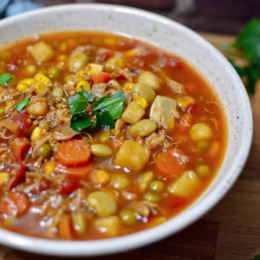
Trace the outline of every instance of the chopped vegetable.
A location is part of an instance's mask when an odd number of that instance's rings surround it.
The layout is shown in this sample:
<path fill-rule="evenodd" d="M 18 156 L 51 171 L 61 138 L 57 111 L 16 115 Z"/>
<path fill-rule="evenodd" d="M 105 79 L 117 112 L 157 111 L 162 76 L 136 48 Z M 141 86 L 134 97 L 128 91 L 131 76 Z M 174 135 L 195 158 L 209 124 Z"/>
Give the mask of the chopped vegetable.
<path fill-rule="evenodd" d="M 21 111 L 29 102 L 31 98 L 32 97 L 27 97 L 27 98 L 23 100 L 14 106 L 14 107 L 17 111 L 21 112 Z"/>
<path fill-rule="evenodd" d="M 5 73 L 1 75 L 0 78 L 0 85 L 4 85 L 6 83 L 10 80 L 12 79 L 12 77 L 10 73 Z"/>
<path fill-rule="evenodd" d="M 106 83 L 111 79 L 111 77 L 109 73 L 99 72 L 101 73 L 91 75 L 91 79 L 93 84 Z"/>

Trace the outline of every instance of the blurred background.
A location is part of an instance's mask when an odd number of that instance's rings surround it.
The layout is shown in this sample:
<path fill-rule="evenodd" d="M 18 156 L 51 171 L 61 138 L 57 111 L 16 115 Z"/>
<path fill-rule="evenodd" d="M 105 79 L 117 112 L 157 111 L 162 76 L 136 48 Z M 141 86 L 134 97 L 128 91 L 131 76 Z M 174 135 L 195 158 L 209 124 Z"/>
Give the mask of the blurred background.
<path fill-rule="evenodd" d="M 159 13 L 182 23 L 194 30 L 204 32 L 227 34 L 232 35 L 236 35 L 247 21 L 254 17 L 260 17 L 260 0 L 102 0 L 33 0 L 0 0 L 0 17 L 2 18 L 46 6 L 71 3 L 109 3 L 118 4 L 137 7 Z"/>

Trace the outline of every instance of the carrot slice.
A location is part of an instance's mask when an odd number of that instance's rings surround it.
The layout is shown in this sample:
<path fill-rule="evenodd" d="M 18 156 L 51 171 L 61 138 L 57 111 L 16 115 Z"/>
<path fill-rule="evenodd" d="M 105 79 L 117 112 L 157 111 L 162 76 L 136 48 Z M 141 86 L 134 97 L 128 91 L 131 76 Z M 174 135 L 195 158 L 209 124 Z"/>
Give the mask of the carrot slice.
<path fill-rule="evenodd" d="M 13 151 L 15 159 L 19 161 L 21 161 L 23 158 L 23 153 L 25 153 L 31 146 L 31 144 L 29 140 L 25 137 L 18 137 L 14 139 L 11 144 L 11 150 Z"/>
<path fill-rule="evenodd" d="M 111 78 L 110 74 L 108 73 L 106 73 L 102 72 L 97 74 L 91 75 L 92 83 L 95 84 L 103 83 L 107 83 Z"/>
<path fill-rule="evenodd" d="M 72 167 L 66 167 L 60 164 L 55 163 L 55 171 L 59 173 L 70 174 L 75 175 L 80 177 L 81 176 L 85 176 L 89 174 L 94 164 L 90 163 L 84 166 Z"/>
<path fill-rule="evenodd" d="M 17 193 L 9 193 L 1 199 L 0 206 L 0 211 L 5 214 L 15 216 L 21 214 L 25 212 L 27 208 L 29 203 L 28 198 L 21 194 Z"/>
<path fill-rule="evenodd" d="M 182 151 L 177 149 L 171 149 L 173 150 L 168 150 L 159 154 L 156 159 L 156 164 L 160 171 L 161 171 L 166 174 L 172 174 L 177 175 L 183 172 L 186 167 L 186 163 L 183 159 L 182 156 L 184 156 L 184 155 Z"/>
<path fill-rule="evenodd" d="M 73 229 L 71 219 L 69 215 L 63 215 L 58 225 L 58 234 L 61 239 L 72 240 L 73 235 L 72 231 Z"/>
<path fill-rule="evenodd" d="M 71 167 L 86 165 L 89 161 L 91 156 L 91 152 L 89 144 L 82 140 L 69 140 L 71 141 L 64 142 L 60 145 L 59 146 L 56 155 L 59 163 L 65 166 L 73 166 Z"/>
<path fill-rule="evenodd" d="M 180 124 L 181 124 L 180 128 L 180 132 L 187 132 L 190 128 L 192 124 L 192 118 L 188 115 L 190 114 L 185 114 L 181 117 Z"/>

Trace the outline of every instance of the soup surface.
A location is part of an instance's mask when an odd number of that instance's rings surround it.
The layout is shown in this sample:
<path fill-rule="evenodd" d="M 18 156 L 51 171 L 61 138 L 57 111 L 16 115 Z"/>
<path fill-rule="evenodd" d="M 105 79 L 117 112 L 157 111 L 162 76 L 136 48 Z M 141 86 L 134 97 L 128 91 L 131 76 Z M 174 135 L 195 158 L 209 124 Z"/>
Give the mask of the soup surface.
<path fill-rule="evenodd" d="M 85 32 L 87 33 L 66 33 L 37 37 L 14 45 L 0 52 L 0 227 L 27 235 L 55 239 L 87 240 L 119 236 L 147 229 L 167 221 L 190 205 L 206 188 L 214 177 L 221 163 L 225 152 L 227 132 L 222 108 L 216 96 L 201 77 L 183 60 L 142 42 L 115 35 Z"/>

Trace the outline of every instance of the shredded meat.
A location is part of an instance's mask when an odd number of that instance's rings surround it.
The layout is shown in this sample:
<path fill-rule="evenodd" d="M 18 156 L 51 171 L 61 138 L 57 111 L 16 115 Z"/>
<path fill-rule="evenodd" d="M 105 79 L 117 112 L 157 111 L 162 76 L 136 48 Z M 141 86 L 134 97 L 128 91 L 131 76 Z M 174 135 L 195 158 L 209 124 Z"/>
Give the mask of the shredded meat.
<path fill-rule="evenodd" d="M 2 93 L 0 93 L 0 100 L 3 100 L 1 101 L 6 100 L 15 99 L 16 97 L 21 95 L 21 92 L 15 88 L 4 88 Z"/>
<path fill-rule="evenodd" d="M 125 97 L 126 103 L 126 105 L 128 105 L 133 101 L 134 95 L 132 91 L 127 90 L 123 89 L 123 93 Z"/>
<path fill-rule="evenodd" d="M 101 84 L 93 84 L 92 88 L 92 92 L 98 99 L 104 96 L 105 96 L 105 92 L 107 88 L 108 85 L 104 83 L 99 83 Z"/>
<path fill-rule="evenodd" d="M 161 134 L 161 135 L 154 132 L 150 136 L 146 138 L 144 145 L 149 148 L 151 149 L 158 148 L 156 147 L 160 146 L 160 144 L 164 142 L 166 138 L 165 134 Z"/>
<path fill-rule="evenodd" d="M 77 93 L 76 82 L 72 81 L 68 81 L 63 87 L 66 92 L 67 92 L 69 96 L 72 96 L 76 94 Z"/>
<path fill-rule="evenodd" d="M 120 118 L 116 120 L 115 125 L 115 129 L 113 130 L 114 132 L 113 131 L 114 136 L 120 136 L 122 132 L 122 128 L 123 128 L 125 124 L 123 120 Z"/>
<path fill-rule="evenodd" d="M 50 111 L 47 113 L 45 118 L 50 122 L 51 127 L 55 128 L 61 124 L 68 124 L 70 121 L 71 111 L 70 113 L 69 108 L 60 108 L 62 109 L 57 109 Z"/>

